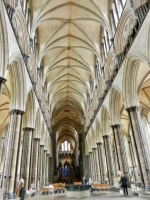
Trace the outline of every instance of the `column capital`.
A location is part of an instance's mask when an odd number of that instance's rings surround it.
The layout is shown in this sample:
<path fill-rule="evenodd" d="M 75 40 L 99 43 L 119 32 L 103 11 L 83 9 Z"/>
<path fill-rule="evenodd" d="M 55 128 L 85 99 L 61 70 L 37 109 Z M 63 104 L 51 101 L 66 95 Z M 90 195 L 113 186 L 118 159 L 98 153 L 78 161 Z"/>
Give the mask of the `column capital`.
<path fill-rule="evenodd" d="M 102 145 L 104 143 L 102 142 L 98 142 L 97 145 Z"/>
<path fill-rule="evenodd" d="M 39 141 L 40 141 L 40 138 L 33 138 L 34 140 Z"/>
<path fill-rule="evenodd" d="M 140 107 L 136 106 L 134 106 L 132 107 L 124 109 L 128 112 L 136 111 L 140 111 Z"/>
<path fill-rule="evenodd" d="M 118 128 L 119 126 L 119 128 L 123 125 L 119 124 L 114 124 L 116 125 L 111 125 L 112 128 Z"/>
<path fill-rule="evenodd" d="M 22 131 L 33 131 L 34 129 L 35 128 L 26 127 L 22 129 L 24 130 Z"/>
<path fill-rule="evenodd" d="M 18 115 L 22 115 L 26 112 L 20 110 L 14 109 L 9 112 L 11 114 L 9 115 L 14 115 L 14 114 Z"/>
<path fill-rule="evenodd" d="M 0 77 L 0 83 L 4 84 L 6 81 L 6 79 L 2 77 Z"/>
<path fill-rule="evenodd" d="M 110 137 L 110 135 L 104 135 L 101 137 L 106 138 Z"/>

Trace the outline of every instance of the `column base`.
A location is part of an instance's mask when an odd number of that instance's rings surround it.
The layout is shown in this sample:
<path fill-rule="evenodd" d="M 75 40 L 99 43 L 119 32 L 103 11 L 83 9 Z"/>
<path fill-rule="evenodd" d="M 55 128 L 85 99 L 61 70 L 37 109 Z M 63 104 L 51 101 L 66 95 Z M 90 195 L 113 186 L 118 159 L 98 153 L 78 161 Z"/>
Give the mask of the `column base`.
<path fill-rule="evenodd" d="M 12 199 L 16 199 L 16 194 L 4 194 L 3 196 L 3 200 Z"/>

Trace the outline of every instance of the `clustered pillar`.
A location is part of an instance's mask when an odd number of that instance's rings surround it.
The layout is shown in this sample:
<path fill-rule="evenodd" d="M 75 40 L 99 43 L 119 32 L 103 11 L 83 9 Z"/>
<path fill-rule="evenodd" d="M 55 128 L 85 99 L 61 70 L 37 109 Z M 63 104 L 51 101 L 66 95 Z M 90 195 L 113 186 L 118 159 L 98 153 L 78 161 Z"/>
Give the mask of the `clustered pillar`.
<path fill-rule="evenodd" d="M 25 181 L 25 190 L 28 190 L 30 186 L 29 187 L 30 179 L 30 175 L 31 159 L 33 150 L 32 145 L 32 140 L 33 130 L 35 129 L 31 128 L 27 128 L 29 127 L 25 128 L 24 129 L 24 136 L 23 143 L 22 156 L 21 173 L 21 177 L 23 177 Z"/>
<path fill-rule="evenodd" d="M 104 135 L 106 136 L 103 136 L 104 143 L 105 153 L 107 165 L 108 175 L 108 177 L 110 185 L 113 185 L 114 183 L 114 173 L 113 166 L 114 168 L 113 163 L 113 159 L 111 145 L 110 136 L 108 135 Z"/>
<path fill-rule="evenodd" d="M 142 181 L 144 185 L 149 186 L 150 184 L 150 153 L 149 151 L 147 142 L 143 127 L 142 128 L 142 123 L 140 113 L 140 108 L 135 106 L 136 107 L 133 107 L 126 109 L 128 113 L 129 117 L 129 119 L 131 127 L 133 140 L 135 147 L 137 160 L 140 173 Z"/>
<path fill-rule="evenodd" d="M 22 119 L 23 111 L 17 110 L 14 110 L 10 111 L 10 121 L 8 133 L 8 139 L 6 153 L 5 164 L 4 171 L 4 175 L 3 188 L 5 188 L 5 194 L 13 194 L 14 188 L 15 190 L 16 176 L 17 165 L 18 159 L 17 161 L 18 153 L 18 147 L 20 136 L 22 134 L 20 134 L 22 123 Z"/>
<path fill-rule="evenodd" d="M 100 170 L 101 176 L 101 182 L 104 183 L 105 183 L 106 173 L 105 163 L 104 156 L 104 152 L 103 143 L 101 142 L 97 144 L 98 151 L 99 161 Z"/>
<path fill-rule="evenodd" d="M 119 170 L 123 171 L 127 176 L 128 172 L 128 166 L 127 153 L 125 148 L 124 139 L 121 129 L 121 125 L 117 124 L 118 125 L 114 125 L 112 126 L 114 138 L 116 151 L 116 156 L 119 169 Z"/>

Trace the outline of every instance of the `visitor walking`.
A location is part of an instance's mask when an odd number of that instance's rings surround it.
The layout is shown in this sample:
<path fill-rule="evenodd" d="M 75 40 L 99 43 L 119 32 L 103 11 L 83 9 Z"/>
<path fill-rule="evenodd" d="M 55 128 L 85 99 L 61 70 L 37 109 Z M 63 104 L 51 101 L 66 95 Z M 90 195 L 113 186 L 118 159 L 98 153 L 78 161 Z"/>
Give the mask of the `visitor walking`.
<path fill-rule="evenodd" d="M 125 174 L 123 174 L 122 178 L 121 176 L 121 181 L 120 181 L 122 184 L 122 186 L 124 190 L 124 195 L 128 195 L 127 184 L 127 177 L 126 179 Z"/>

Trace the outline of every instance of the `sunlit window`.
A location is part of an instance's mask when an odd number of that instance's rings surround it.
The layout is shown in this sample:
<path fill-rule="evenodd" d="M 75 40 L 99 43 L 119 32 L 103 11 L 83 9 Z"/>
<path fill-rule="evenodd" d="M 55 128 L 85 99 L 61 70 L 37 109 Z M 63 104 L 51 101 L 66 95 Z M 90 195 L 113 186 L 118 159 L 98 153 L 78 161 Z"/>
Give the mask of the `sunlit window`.
<path fill-rule="evenodd" d="M 65 142 L 61 144 L 61 151 L 70 151 L 70 143 L 66 142 L 68 141 L 63 141 Z"/>
<path fill-rule="evenodd" d="M 114 19 L 116 27 L 117 27 L 119 19 L 120 19 L 121 15 L 125 5 L 126 1 L 127 0 L 115 0 L 113 3 L 112 7 L 113 11 Z"/>
<path fill-rule="evenodd" d="M 103 76 L 103 72 L 100 61 L 98 60 L 97 59 L 96 65 L 97 75 L 98 79 Z"/>
<path fill-rule="evenodd" d="M 68 151 L 70 151 L 70 143 L 68 143 Z"/>
<path fill-rule="evenodd" d="M 67 141 L 64 142 L 65 150 L 66 152 L 68 148 L 67 142 Z"/>
<path fill-rule="evenodd" d="M 62 151 L 64 151 L 64 143 L 62 143 L 61 146 Z"/>

